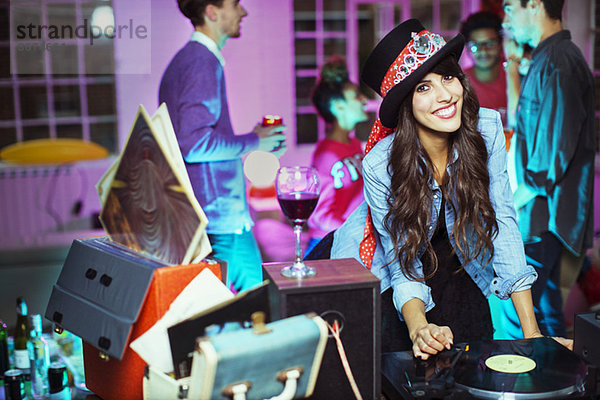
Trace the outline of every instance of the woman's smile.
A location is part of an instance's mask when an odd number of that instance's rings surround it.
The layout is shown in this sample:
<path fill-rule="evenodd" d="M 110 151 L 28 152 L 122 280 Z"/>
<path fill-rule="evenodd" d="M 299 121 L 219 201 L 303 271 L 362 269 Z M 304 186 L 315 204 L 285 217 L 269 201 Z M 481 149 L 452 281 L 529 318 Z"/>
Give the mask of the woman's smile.
<path fill-rule="evenodd" d="M 454 103 L 448 106 L 443 107 L 433 112 L 433 114 L 440 118 L 444 119 L 448 119 L 454 117 L 456 114 L 457 109 L 456 105 L 456 101 Z"/>

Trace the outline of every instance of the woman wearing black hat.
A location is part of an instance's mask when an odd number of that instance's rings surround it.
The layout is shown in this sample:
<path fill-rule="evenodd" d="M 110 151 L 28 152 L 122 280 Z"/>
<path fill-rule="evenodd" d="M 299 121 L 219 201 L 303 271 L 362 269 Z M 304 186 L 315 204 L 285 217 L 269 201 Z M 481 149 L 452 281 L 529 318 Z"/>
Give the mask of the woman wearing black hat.
<path fill-rule="evenodd" d="M 382 300 L 382 351 L 413 350 L 415 356 L 426 358 L 458 342 L 492 338 L 493 330 L 487 298 L 492 293 L 503 299 L 512 298 L 526 338 L 541 336 L 533 311 L 529 288 L 537 276 L 534 269 L 526 264 L 522 241 L 518 230 L 506 168 L 505 140 L 499 114 L 494 111 L 480 108 L 476 95 L 457 62 L 465 43 L 461 34 L 446 43 L 442 37 L 428 31 L 416 20 L 409 20 L 396 27 L 375 47 L 365 64 L 360 78 L 383 97 L 378 120 L 374 125 L 367 145 L 363 168 L 366 201 L 335 234 L 331 258 L 356 257 L 381 280 Z M 360 246 L 354 239 L 361 235 Z"/>

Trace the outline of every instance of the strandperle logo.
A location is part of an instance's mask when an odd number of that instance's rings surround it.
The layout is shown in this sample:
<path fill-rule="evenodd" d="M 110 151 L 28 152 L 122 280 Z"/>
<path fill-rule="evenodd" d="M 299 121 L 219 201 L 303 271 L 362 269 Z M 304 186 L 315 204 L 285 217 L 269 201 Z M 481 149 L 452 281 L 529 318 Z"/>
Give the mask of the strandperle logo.
<path fill-rule="evenodd" d="M 61 1 L 48 0 L 43 2 L 46 6 L 40 8 L 30 1 L 10 1 L 10 17 L 11 59 L 10 68 L 11 74 L 28 75 L 42 75 L 81 74 L 92 75 L 121 74 L 151 74 L 152 30 L 150 0 L 119 1 L 116 9 L 104 2 L 73 1 L 67 4 Z"/>
<path fill-rule="evenodd" d="M 21 24 L 16 26 L 16 38 L 20 40 L 60 40 L 77 38 L 82 39 L 89 39 L 89 44 L 93 45 L 94 41 L 104 37 L 110 39 L 119 39 L 123 38 L 134 39 L 146 39 L 148 36 L 148 29 L 144 24 L 135 25 L 133 19 L 129 19 L 128 24 L 110 25 L 100 26 L 89 23 L 88 19 L 84 19 L 82 24 L 74 26 L 70 25 L 38 25 L 31 23 L 27 25 Z"/>

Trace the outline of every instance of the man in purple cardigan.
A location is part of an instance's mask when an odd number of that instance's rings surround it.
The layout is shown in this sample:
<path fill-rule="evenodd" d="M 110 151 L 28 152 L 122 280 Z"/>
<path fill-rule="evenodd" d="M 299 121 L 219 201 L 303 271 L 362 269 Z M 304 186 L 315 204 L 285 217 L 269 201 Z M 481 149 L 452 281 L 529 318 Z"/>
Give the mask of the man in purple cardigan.
<path fill-rule="evenodd" d="M 280 155 L 285 150 L 283 130 L 282 126 L 263 127 L 258 123 L 250 133 L 235 136 L 230 120 L 223 67 L 225 62 L 220 51 L 227 39 L 240 36 L 240 22 L 248 14 L 237 0 L 178 0 L 179 9 L 191 22 L 194 28 L 191 39 L 174 57 L 163 75 L 159 91 L 159 103 L 166 102 L 195 194 L 209 220 L 207 231 L 213 250 L 212 256 L 228 261 L 228 284 L 239 292 L 262 282 L 261 255 L 251 231 L 252 222 L 248 209 L 241 156 L 253 150 L 262 150 Z"/>

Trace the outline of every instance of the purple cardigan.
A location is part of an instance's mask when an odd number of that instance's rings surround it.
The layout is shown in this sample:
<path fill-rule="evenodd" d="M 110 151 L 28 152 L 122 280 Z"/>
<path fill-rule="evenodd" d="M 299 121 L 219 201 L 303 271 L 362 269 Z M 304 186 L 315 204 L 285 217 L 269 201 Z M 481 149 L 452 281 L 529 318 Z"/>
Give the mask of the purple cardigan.
<path fill-rule="evenodd" d="M 233 233 L 252 225 L 246 200 L 246 195 L 241 156 L 258 147 L 258 136 L 254 133 L 235 135 L 230 120 L 223 67 L 213 53 L 205 46 L 197 42 L 190 41 L 173 57 L 162 78 L 159 91 L 159 103 L 166 103 L 195 194 L 209 220 L 207 233 Z"/>

